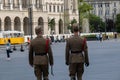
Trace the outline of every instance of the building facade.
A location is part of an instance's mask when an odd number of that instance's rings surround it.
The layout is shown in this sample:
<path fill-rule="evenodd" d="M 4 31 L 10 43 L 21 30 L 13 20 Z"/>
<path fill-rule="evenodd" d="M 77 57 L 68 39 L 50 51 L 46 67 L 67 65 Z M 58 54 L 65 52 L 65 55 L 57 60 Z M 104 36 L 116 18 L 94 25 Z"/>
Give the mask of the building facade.
<path fill-rule="evenodd" d="M 31 33 L 35 34 L 34 29 L 37 25 L 41 25 L 43 29 L 43 33 L 46 34 L 50 34 L 50 32 L 53 32 L 55 34 L 64 34 L 69 32 L 67 28 L 67 25 L 69 25 L 71 20 L 76 19 L 78 23 L 79 22 L 78 15 L 78 0 L 0 0 L 0 31 L 13 30 L 21 31 L 24 32 L 25 35 L 30 35 Z M 120 0 L 84 0 L 88 3 L 92 5 L 94 9 L 90 12 L 96 15 L 101 17 L 104 21 L 107 19 L 115 20 L 115 15 L 119 13 L 120 13 Z M 56 20 L 55 21 L 55 25 L 52 31 L 50 30 L 50 26 L 48 26 L 48 21 L 52 19 Z M 27 13 L 31 13 L 28 10 L 28 8 L 32 8 L 32 21 L 33 23 L 31 28 L 30 26 L 29 19 L 29 14 Z M 32 28 L 32 32 L 31 30 Z"/>
<path fill-rule="evenodd" d="M 93 10 L 90 12 L 92 13 L 98 16 L 100 16 L 104 21 L 105 19 L 106 18 L 113 19 L 113 15 L 114 16 L 120 13 L 120 0 L 86 0 L 87 2 L 93 6 Z"/>
<path fill-rule="evenodd" d="M 103 19 L 104 22 L 106 22 L 106 31 L 111 31 L 109 32 L 114 31 L 115 31 L 115 23 L 116 15 L 119 14 L 120 14 L 120 0 L 84 0 L 93 6 L 93 11 L 92 9 L 91 13 L 96 15 Z"/>
<path fill-rule="evenodd" d="M 75 19 L 78 21 L 78 17 L 77 4 L 77 0 L 0 0 L 0 31 L 13 30 L 21 31 L 24 32 L 25 35 L 30 35 L 33 31 L 33 34 L 35 34 L 34 29 L 37 25 L 41 25 L 43 29 L 44 34 L 50 34 L 50 29 L 48 25 L 48 20 L 54 18 L 55 20 L 55 24 L 54 31 L 53 29 L 54 34 L 62 34 L 67 33 L 67 27 L 64 22 L 67 21 L 68 24 L 70 20 Z M 33 24 L 32 27 L 30 27 L 29 22 L 29 14 L 31 13 L 32 15 L 32 20 Z M 32 12 L 30 12 L 28 10 L 28 8 L 32 8 Z M 63 15 L 66 14 L 66 16 Z M 32 28 L 32 31 L 31 30 Z"/>

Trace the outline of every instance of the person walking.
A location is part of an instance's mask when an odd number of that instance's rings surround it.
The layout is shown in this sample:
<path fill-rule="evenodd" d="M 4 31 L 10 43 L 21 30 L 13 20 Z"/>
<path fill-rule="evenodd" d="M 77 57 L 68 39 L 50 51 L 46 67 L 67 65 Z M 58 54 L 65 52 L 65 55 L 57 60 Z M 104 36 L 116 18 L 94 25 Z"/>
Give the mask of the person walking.
<path fill-rule="evenodd" d="M 7 56 L 7 60 L 8 60 L 12 59 L 10 58 L 11 48 L 11 43 L 9 38 L 6 44 L 6 48 Z"/>
<path fill-rule="evenodd" d="M 35 29 L 35 30 L 37 37 L 32 40 L 31 40 L 29 48 L 29 64 L 33 67 L 34 65 L 34 72 L 37 79 L 38 80 L 49 80 L 49 75 L 48 77 L 49 72 L 48 68 L 49 70 L 49 63 L 51 67 L 52 65 L 53 67 L 54 62 L 53 61 L 53 55 L 51 47 L 48 39 L 43 38 L 42 32 L 42 28 L 41 26 L 37 26 Z"/>
<path fill-rule="evenodd" d="M 65 57 L 66 65 L 69 65 L 69 72 L 70 80 L 76 80 L 76 76 L 77 78 L 77 80 L 82 80 L 82 76 L 84 72 L 84 63 L 87 68 L 89 65 L 88 49 L 85 37 L 84 39 L 79 36 L 79 29 L 77 24 L 74 24 L 73 27 L 73 31 L 74 35 L 66 40 L 66 50 Z"/>

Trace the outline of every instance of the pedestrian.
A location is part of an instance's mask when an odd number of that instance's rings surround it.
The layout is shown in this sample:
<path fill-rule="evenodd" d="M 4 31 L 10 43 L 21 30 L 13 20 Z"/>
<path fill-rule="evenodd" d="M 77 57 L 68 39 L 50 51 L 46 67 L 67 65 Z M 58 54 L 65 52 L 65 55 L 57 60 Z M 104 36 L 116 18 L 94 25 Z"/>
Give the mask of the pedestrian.
<path fill-rule="evenodd" d="M 82 76 L 84 72 L 84 63 L 87 68 L 89 65 L 88 51 L 87 46 L 86 39 L 81 38 L 79 35 L 79 29 L 77 24 L 74 24 L 73 27 L 73 31 L 74 35 L 66 40 L 66 52 L 65 57 L 66 65 L 70 66 L 69 67 L 69 72 L 70 80 L 76 80 L 76 78 L 77 76 L 77 80 L 82 80 Z"/>
<path fill-rule="evenodd" d="M 27 37 L 27 46 L 26 44 L 27 48 L 28 48 L 30 44 L 30 39 L 31 38 Z"/>
<path fill-rule="evenodd" d="M 48 39 L 45 39 L 42 34 L 42 28 L 41 26 L 37 26 L 35 29 L 35 30 L 37 37 L 36 37 L 32 40 L 31 40 L 29 48 L 29 64 L 33 67 L 34 65 L 34 72 L 37 79 L 38 80 L 49 80 L 49 75 L 48 77 L 49 72 L 48 68 L 49 70 L 49 63 L 52 68 L 53 64 L 53 55 L 51 47 Z"/>
<path fill-rule="evenodd" d="M 99 35 L 100 42 L 102 42 L 103 37 L 101 32 Z"/>
<path fill-rule="evenodd" d="M 11 51 L 12 53 L 11 48 L 11 43 L 9 38 L 6 44 L 6 48 L 7 56 L 7 60 L 10 60 L 11 59 L 10 56 Z"/>

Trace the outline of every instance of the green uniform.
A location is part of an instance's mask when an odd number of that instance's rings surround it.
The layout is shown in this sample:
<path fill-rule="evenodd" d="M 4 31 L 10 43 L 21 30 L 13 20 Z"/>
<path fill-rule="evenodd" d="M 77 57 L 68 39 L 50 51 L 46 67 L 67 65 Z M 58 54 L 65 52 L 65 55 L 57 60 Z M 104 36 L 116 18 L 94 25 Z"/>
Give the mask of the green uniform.
<path fill-rule="evenodd" d="M 82 80 L 82 75 L 84 71 L 84 63 L 89 64 L 88 53 L 87 45 L 86 40 L 85 40 L 80 37 L 78 36 L 80 35 L 75 35 L 67 39 L 66 44 L 66 52 L 65 56 L 66 64 L 69 65 L 69 73 L 71 74 L 69 74 L 72 79 L 73 76 L 73 80 L 76 80 L 74 79 L 77 74 L 77 80 Z"/>
<path fill-rule="evenodd" d="M 44 79 L 44 80 L 48 80 L 48 76 L 49 72 L 48 74 L 49 69 L 48 71 L 49 67 L 49 63 L 51 65 L 53 65 L 53 56 L 50 44 L 48 42 L 47 50 L 48 50 L 46 53 L 46 39 L 43 38 L 43 36 L 37 36 L 36 38 L 31 41 L 29 49 L 29 64 L 32 66 L 34 66 L 34 71 L 37 78 L 37 80 L 42 80 L 42 76 Z"/>

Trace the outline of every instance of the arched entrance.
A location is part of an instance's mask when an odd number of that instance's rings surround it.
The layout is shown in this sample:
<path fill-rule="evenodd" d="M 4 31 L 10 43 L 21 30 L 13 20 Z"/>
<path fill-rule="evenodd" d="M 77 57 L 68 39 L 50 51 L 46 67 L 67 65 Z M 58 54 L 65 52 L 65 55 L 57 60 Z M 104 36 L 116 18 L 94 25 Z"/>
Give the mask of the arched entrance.
<path fill-rule="evenodd" d="M 63 22 L 61 18 L 59 21 L 59 34 L 62 34 L 63 32 Z"/>
<path fill-rule="evenodd" d="M 24 35 L 30 35 L 30 31 L 29 24 L 29 20 L 26 16 L 23 21 L 23 27 Z"/>
<path fill-rule="evenodd" d="M 4 21 L 4 30 L 6 31 L 7 30 L 11 30 L 11 21 L 10 17 L 7 16 Z"/>
<path fill-rule="evenodd" d="M 41 16 L 38 20 L 38 25 L 42 27 L 43 31 L 43 35 L 44 33 L 44 21 L 42 17 Z"/>
<path fill-rule="evenodd" d="M 14 30 L 20 31 L 21 29 L 21 25 L 20 18 L 19 17 L 15 17 L 14 22 Z"/>

